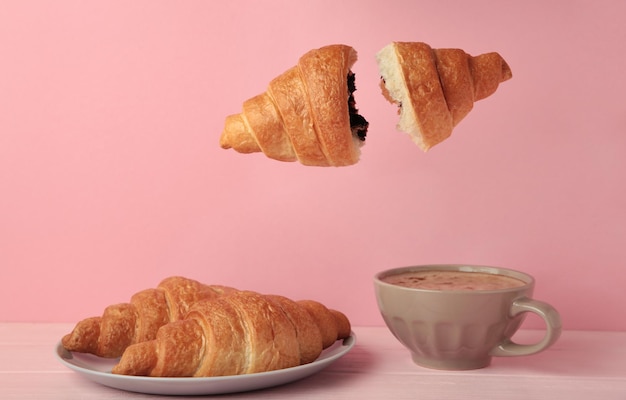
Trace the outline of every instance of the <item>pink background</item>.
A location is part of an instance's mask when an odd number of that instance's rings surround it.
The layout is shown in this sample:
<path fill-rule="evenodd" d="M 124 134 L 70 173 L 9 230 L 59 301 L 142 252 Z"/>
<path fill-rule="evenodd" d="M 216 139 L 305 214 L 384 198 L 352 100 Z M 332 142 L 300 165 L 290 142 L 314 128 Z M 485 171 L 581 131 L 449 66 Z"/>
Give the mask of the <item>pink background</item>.
<path fill-rule="evenodd" d="M 355 325 L 382 325 L 373 295 L 372 276 L 381 269 L 414 264 L 454 262 L 497 265 L 524 270 L 537 277 L 536 297 L 551 303 L 561 312 L 566 329 L 625 330 L 626 166 L 626 53 L 625 2 L 621 1 L 269 1 L 99 1 L 15 1 L 0 2 L 0 280 L 0 321 L 71 321 L 100 313 L 107 304 L 129 300 L 131 294 L 174 274 L 216 283 L 322 301 L 347 313 Z M 226 115 L 239 112 L 243 101 L 263 91 L 271 79 L 296 63 L 306 50 L 334 43 L 346 43 L 358 49 L 356 103 L 371 125 L 360 163 L 348 168 L 314 168 L 223 150 L 217 145 Z M 497 50 L 510 64 L 515 75 L 491 97 L 478 102 L 450 139 L 424 154 L 396 129 L 396 110 L 380 96 L 374 53 L 393 40 L 429 42 L 433 47 L 459 47 L 474 55 Z M 527 327 L 541 327 L 541 322 L 530 317 Z"/>

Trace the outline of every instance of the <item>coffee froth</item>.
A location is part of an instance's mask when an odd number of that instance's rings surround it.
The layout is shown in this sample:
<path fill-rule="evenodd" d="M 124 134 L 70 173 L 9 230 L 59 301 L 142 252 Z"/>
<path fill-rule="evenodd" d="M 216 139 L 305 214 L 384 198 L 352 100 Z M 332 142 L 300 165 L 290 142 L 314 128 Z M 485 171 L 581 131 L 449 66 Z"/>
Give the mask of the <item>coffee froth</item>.
<path fill-rule="evenodd" d="M 410 288 L 436 290 L 496 290 L 517 287 L 525 285 L 525 282 L 515 278 L 503 275 L 478 272 L 450 271 L 441 270 L 422 270 L 418 271 L 409 271 L 391 275 L 381 278 L 383 282 Z"/>

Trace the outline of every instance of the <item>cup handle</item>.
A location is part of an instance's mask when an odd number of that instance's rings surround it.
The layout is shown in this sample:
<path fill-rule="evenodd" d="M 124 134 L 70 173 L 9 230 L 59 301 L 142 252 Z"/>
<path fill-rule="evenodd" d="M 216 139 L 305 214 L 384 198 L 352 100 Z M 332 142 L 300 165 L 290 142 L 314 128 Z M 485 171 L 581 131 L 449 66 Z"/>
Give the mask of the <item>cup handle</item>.
<path fill-rule="evenodd" d="M 490 353 L 493 356 L 519 356 L 535 354 L 546 349 L 556 342 L 561 334 L 562 326 L 560 315 L 552 306 L 544 302 L 524 297 L 514 301 L 510 310 L 512 317 L 524 312 L 531 312 L 540 316 L 544 321 L 546 325 L 546 333 L 542 340 L 536 344 L 524 345 L 518 344 L 509 339 L 494 348 Z"/>

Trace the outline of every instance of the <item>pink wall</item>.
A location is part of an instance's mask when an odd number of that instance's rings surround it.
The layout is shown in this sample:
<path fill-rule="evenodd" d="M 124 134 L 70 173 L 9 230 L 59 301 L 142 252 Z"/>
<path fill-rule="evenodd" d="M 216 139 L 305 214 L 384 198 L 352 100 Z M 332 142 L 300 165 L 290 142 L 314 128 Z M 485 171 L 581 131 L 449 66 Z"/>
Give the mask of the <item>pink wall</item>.
<path fill-rule="evenodd" d="M 14 0 L 0 4 L 0 280 L 0 321 L 72 321 L 98 313 L 109 303 L 126 301 L 134 291 L 155 286 L 163 277 L 176 274 L 237 287 L 317 299 L 346 312 L 356 325 L 382 325 L 373 296 L 371 277 L 381 269 L 412 264 L 457 262 L 499 265 L 525 270 L 539 279 L 535 295 L 560 309 L 566 329 L 625 330 L 626 274 L 626 109 L 625 2 L 619 1 L 471 1 L 265 1 L 103 2 Z M 304 51 L 332 43 L 346 43 L 358 49 L 356 100 L 372 127 L 359 165 L 331 170 L 273 161 L 261 155 L 241 155 L 217 146 L 225 115 L 238 112 L 244 100 L 262 91 L 272 78 L 293 65 Z M 493 96 L 478 103 L 449 140 L 424 155 L 404 134 L 395 131 L 396 111 L 380 96 L 374 54 L 392 40 L 425 41 L 436 47 L 460 47 L 473 54 L 498 50 L 515 73 Z M 528 327 L 541 326 L 531 319 Z"/>

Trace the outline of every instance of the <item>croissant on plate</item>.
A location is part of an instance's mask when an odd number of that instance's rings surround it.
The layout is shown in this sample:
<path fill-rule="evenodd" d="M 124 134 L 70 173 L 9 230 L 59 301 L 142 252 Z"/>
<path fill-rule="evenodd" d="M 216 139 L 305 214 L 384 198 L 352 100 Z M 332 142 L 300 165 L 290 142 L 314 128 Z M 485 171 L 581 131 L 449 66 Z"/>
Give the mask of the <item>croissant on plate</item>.
<path fill-rule="evenodd" d="M 300 58 L 297 64 L 272 80 L 266 91 L 245 101 L 241 113 L 228 116 L 220 139 L 220 146 L 225 149 L 231 148 L 241 153 L 263 152 L 267 157 L 281 161 L 297 161 L 306 166 L 345 166 L 357 163 L 360 156 L 360 148 L 364 144 L 369 123 L 357 111 L 353 93 L 356 89 L 355 76 L 351 69 L 357 58 L 356 51 L 351 46 L 336 44 L 309 51 Z"/>
<path fill-rule="evenodd" d="M 376 56 L 381 78 L 380 84 L 384 96 L 391 102 L 399 106 L 400 119 L 397 128 L 401 131 L 408 133 L 415 143 L 424 151 L 441 142 L 450 136 L 454 127 L 472 110 L 474 102 L 488 97 L 496 91 L 500 83 L 512 78 L 511 69 L 501 56 L 494 52 L 473 56 L 460 49 L 432 49 L 428 44 L 419 42 L 393 42 L 379 51 Z"/>
<path fill-rule="evenodd" d="M 161 377 L 202 377 L 236 375 L 269 371 L 301 365 L 314 361 L 323 350 L 338 340 L 349 336 L 351 327 L 348 318 L 339 311 L 331 310 L 322 304 L 313 300 L 295 301 L 279 295 L 264 295 L 250 291 L 236 291 L 212 300 L 198 302 L 192 305 L 186 318 L 166 325 L 159 329 L 156 339 L 129 346 L 112 370 L 114 374 Z"/>
<path fill-rule="evenodd" d="M 87 318 L 77 323 L 72 332 L 64 336 L 61 341 L 64 348 L 70 351 L 89 353 L 102 357 L 113 358 L 119 357 L 129 345 L 136 343 L 154 339 L 159 328 L 169 322 L 182 319 L 193 304 L 201 300 L 211 299 L 235 290 L 226 286 L 214 285 L 206 285 L 194 280 L 177 276 L 172 276 L 161 281 L 157 287 L 140 291 L 133 295 L 129 303 L 121 303 L 108 306 L 101 316 Z"/>

